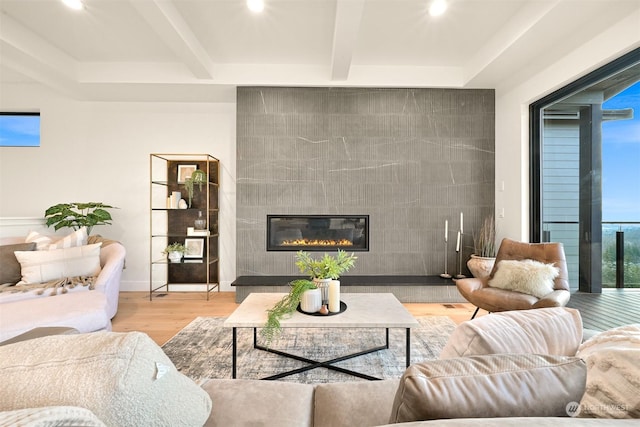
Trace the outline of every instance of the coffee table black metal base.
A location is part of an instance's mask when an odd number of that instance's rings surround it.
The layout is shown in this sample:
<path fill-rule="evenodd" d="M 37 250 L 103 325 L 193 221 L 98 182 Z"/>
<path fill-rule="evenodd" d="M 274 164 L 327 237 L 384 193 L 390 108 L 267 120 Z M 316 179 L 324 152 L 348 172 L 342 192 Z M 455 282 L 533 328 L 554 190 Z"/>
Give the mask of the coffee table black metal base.
<path fill-rule="evenodd" d="M 389 328 L 385 328 L 385 345 L 372 348 L 325 361 L 317 361 L 300 356 L 263 346 L 257 343 L 257 328 L 253 328 L 253 348 L 307 363 L 310 365 L 263 378 L 263 380 L 275 380 L 321 367 L 336 371 L 368 380 L 381 380 L 381 378 L 374 377 L 366 374 L 336 366 L 333 364 L 343 361 L 382 350 L 389 349 Z M 237 327 L 232 327 L 232 378 L 235 379 L 237 374 Z M 406 367 L 409 367 L 411 359 L 410 354 L 410 328 L 406 328 Z"/>

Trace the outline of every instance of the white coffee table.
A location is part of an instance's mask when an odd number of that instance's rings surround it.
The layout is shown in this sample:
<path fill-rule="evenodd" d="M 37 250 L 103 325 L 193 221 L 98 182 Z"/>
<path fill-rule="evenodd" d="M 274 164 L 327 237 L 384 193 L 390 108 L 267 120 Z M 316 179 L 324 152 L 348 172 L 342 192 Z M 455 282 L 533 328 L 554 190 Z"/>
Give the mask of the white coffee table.
<path fill-rule="evenodd" d="M 419 325 L 417 321 L 398 300 L 392 293 L 342 293 L 340 299 L 348 306 L 344 312 L 329 316 L 314 316 L 295 311 L 291 316 L 280 321 L 282 328 L 334 328 L 338 330 L 342 328 L 384 328 L 386 332 L 386 345 L 362 351 L 326 361 L 317 361 L 265 347 L 257 343 L 257 328 L 262 328 L 267 320 L 267 310 L 273 307 L 285 294 L 281 293 L 251 293 L 226 320 L 222 326 L 232 329 L 232 378 L 236 378 L 237 364 L 237 328 L 254 328 L 254 348 L 309 363 L 308 366 L 268 377 L 263 379 L 275 379 L 317 368 L 323 367 L 370 380 L 378 380 L 378 378 L 332 365 L 334 363 L 389 348 L 389 328 L 406 328 L 406 366 L 410 366 L 410 340 L 411 336 L 410 329 Z"/>

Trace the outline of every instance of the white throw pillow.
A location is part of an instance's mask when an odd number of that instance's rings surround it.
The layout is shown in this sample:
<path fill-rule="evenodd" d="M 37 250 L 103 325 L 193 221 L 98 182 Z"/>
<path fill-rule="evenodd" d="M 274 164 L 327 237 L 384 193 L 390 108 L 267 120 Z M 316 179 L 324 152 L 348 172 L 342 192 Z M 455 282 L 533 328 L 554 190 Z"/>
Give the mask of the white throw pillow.
<path fill-rule="evenodd" d="M 503 260 L 499 262 L 494 276 L 488 283 L 489 287 L 511 290 L 535 296 L 541 298 L 553 291 L 554 283 L 554 279 L 559 275 L 559 269 L 552 264 L 545 264 L 534 260 L 526 259 L 521 261 L 513 260 Z"/>
<path fill-rule="evenodd" d="M 86 227 L 81 227 L 81 228 L 61 238 L 57 238 L 57 236 L 50 236 L 41 234 L 35 231 L 30 232 L 25 240 L 26 243 L 30 243 L 35 242 L 37 250 L 50 250 L 74 247 L 87 245 L 88 237 Z"/>
<path fill-rule="evenodd" d="M 585 393 L 581 399 L 577 417 L 611 418 L 640 418 L 640 369 L 640 324 L 635 324 L 608 330 L 596 335 L 581 345 L 576 355 L 586 361 L 587 369 L 587 377 Z"/>
<path fill-rule="evenodd" d="M 46 251 L 16 251 L 15 256 L 21 266 L 21 271 L 22 279 L 20 283 L 40 283 L 63 278 L 79 276 L 97 276 L 101 269 L 100 262 L 100 248 L 102 243 L 76 247 Z"/>

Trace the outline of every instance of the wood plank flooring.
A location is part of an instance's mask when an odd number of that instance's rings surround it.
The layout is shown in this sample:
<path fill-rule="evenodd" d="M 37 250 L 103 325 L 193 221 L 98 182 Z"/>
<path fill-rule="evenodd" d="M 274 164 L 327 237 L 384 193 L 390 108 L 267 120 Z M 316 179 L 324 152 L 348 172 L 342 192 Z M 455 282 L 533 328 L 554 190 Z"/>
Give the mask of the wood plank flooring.
<path fill-rule="evenodd" d="M 600 330 L 600 331 L 616 327 L 635 323 L 640 325 L 640 289 L 606 289 L 600 294 L 594 294 L 577 292 L 573 293 L 567 306 L 578 309 L 581 314 L 584 327 L 589 329 Z"/>
<path fill-rule="evenodd" d="M 157 296 L 150 302 L 148 292 L 121 292 L 118 312 L 113 321 L 113 330 L 118 332 L 137 331 L 145 332 L 160 345 L 164 343 L 198 316 L 222 317 L 230 315 L 238 305 L 235 301 L 235 292 L 213 292 L 208 302 L 203 293 L 170 293 Z M 640 323 L 640 290 L 604 290 L 602 294 L 573 293 L 568 306 L 580 310 L 583 321 L 584 328 L 602 330 L 633 323 Z M 415 316 L 448 316 L 457 324 L 469 319 L 476 307 L 468 303 L 404 303 L 405 307 Z M 480 310 L 478 316 L 486 315 L 486 311 Z"/>
<path fill-rule="evenodd" d="M 217 292 L 211 293 L 209 302 L 202 293 L 184 293 L 174 292 L 160 296 L 154 296 L 153 300 L 149 302 L 149 294 L 145 292 L 120 292 L 118 313 L 113 320 L 113 330 L 118 332 L 139 331 L 145 332 L 157 343 L 162 345 L 194 319 L 199 316 L 222 317 L 230 315 L 239 304 L 235 303 L 235 292 Z M 476 308 L 469 303 L 406 303 L 405 306 L 409 312 L 416 316 L 448 316 L 457 324 L 469 319 Z"/>

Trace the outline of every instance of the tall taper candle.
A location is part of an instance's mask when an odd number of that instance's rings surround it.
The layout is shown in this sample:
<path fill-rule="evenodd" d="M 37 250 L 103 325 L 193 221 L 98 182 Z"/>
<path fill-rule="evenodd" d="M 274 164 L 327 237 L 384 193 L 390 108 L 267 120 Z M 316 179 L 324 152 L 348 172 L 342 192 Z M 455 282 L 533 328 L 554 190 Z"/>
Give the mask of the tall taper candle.
<path fill-rule="evenodd" d="M 460 246 L 461 234 L 459 230 L 457 234 L 456 253 L 460 251 Z"/>
<path fill-rule="evenodd" d="M 448 240 L 448 220 L 445 220 L 445 224 L 444 241 L 447 242 Z"/>
<path fill-rule="evenodd" d="M 329 282 L 328 289 L 329 294 L 328 301 L 328 307 L 329 311 L 333 313 L 340 312 L 340 280 L 332 280 Z"/>
<path fill-rule="evenodd" d="M 463 235 L 464 232 L 463 223 L 463 214 L 461 211 L 460 216 L 460 231 Z"/>

